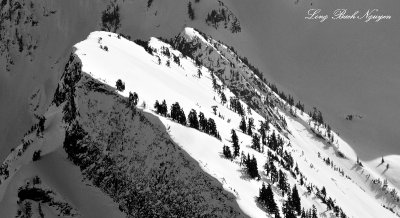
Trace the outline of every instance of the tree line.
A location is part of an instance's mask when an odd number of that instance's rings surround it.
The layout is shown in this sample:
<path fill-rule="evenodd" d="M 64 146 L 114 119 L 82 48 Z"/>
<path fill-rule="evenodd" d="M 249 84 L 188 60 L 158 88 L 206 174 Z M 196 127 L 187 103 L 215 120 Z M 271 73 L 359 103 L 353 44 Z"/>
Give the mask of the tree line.
<path fill-rule="evenodd" d="M 170 117 L 174 121 L 186 126 L 199 130 L 205 133 L 215 137 L 221 139 L 220 135 L 217 129 L 216 123 L 215 123 L 214 119 L 205 117 L 204 113 L 200 112 L 197 116 L 197 111 L 193 109 L 189 112 L 187 118 L 184 111 L 181 107 L 178 102 L 173 103 L 170 108 L 170 112 L 168 115 L 168 109 L 167 104 L 164 99 L 160 105 L 158 100 L 154 103 L 154 108 L 156 113 L 166 117 Z"/>

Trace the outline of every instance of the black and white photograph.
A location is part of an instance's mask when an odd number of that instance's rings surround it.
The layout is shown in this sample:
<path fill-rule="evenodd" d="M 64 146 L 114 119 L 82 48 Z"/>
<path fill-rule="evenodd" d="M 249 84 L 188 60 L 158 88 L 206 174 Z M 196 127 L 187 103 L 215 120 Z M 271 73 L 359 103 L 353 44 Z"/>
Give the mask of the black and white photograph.
<path fill-rule="evenodd" d="M 210 218 L 400 218 L 400 1 L 392 0 L 0 0 L 0 218 Z"/>

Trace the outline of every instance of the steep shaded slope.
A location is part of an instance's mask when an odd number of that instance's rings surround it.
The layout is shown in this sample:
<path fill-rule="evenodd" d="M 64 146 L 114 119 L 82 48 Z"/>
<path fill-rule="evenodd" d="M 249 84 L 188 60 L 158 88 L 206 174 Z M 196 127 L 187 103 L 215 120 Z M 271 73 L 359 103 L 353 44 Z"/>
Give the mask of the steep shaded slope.
<path fill-rule="evenodd" d="M 147 217 L 160 216 L 164 217 L 183 216 L 202 216 L 235 217 L 240 215 L 232 202 L 233 198 L 223 191 L 219 184 L 201 171 L 193 162 L 168 136 L 165 129 L 155 117 L 139 111 L 133 111 L 127 106 L 128 102 L 116 95 L 111 95 L 95 93 L 91 94 L 85 92 L 97 90 L 101 92 L 108 90 L 93 80 L 84 76 L 80 82 L 89 89 L 77 90 L 77 105 L 80 116 L 73 125 L 71 129 L 67 130 L 67 136 L 64 146 L 69 156 L 81 169 L 85 175 L 106 193 L 112 196 L 114 201 L 118 202 L 123 211 L 135 217 Z M 76 144 L 67 144 L 68 140 L 76 140 L 81 133 L 75 132 L 75 124 L 77 129 L 81 128 L 85 132 L 82 140 L 78 140 Z M 86 96 L 89 94 L 89 99 L 79 98 L 80 94 Z"/>
<path fill-rule="evenodd" d="M 30 143 L 25 143 L 13 152 L 2 166 L 2 183 L 0 187 L 3 192 L 0 205 L 2 217 L 17 213 L 16 205 L 8 201 L 17 197 L 16 192 L 19 187 L 10 184 L 19 184 L 37 174 L 46 178 L 45 182 L 51 183 L 57 193 L 61 193 L 67 202 L 71 202 L 79 217 L 92 217 L 94 213 L 103 218 L 112 213 L 119 216 L 118 209 L 124 212 L 127 217 L 162 217 L 187 216 L 245 217 L 236 204 L 232 195 L 223 190 L 219 183 L 201 170 L 195 162 L 170 139 L 165 128 L 155 116 L 134 108 L 129 107 L 127 99 L 117 94 L 113 88 L 100 83 L 81 71 L 81 62 L 75 55 L 71 55 L 55 94 L 53 103 L 46 114 L 46 126 L 42 132 L 39 124 L 33 133 L 27 135 Z M 69 183 L 56 180 L 58 174 L 51 176 L 45 173 L 51 169 L 43 169 L 51 156 L 56 159 L 53 164 L 61 171 L 67 172 L 65 176 L 83 177 L 86 183 L 95 185 L 95 192 L 101 191 L 110 197 L 118 206 L 111 206 L 109 213 L 100 214 L 95 208 L 107 203 L 109 197 L 98 197 L 90 204 L 82 204 L 83 197 L 77 197 L 76 190 L 65 190 L 69 187 L 73 188 L 82 187 L 79 179 L 69 179 Z M 36 165 L 32 160 L 32 154 L 39 149 L 45 157 L 37 163 L 44 162 L 39 169 L 27 170 Z M 66 152 L 69 160 L 79 167 L 81 172 L 76 174 L 76 170 L 62 163 L 66 159 L 62 146 Z M 33 197 L 33 214 L 39 213 L 35 202 L 41 202 L 43 207 L 48 209 L 38 197 Z M 26 197 L 18 192 L 19 201 L 24 201 Z M 92 190 L 82 190 L 84 194 L 92 194 Z M 20 206 L 21 210 L 28 214 L 25 206 Z M 71 176 L 70 170 L 75 171 Z M 64 217 L 68 216 L 61 214 L 57 214 Z"/>

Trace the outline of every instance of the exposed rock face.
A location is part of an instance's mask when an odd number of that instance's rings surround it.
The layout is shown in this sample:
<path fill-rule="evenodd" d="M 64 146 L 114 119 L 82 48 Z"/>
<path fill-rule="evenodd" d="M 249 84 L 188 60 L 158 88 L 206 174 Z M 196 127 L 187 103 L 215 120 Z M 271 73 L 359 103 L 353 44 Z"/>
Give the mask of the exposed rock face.
<path fill-rule="evenodd" d="M 156 117 L 138 110 L 133 110 L 127 106 L 128 100 L 116 94 L 113 88 L 100 83 L 81 71 L 79 59 L 72 55 L 65 68 L 64 75 L 55 95 L 54 103 L 63 109 L 63 120 L 67 124 L 65 138 L 63 146 L 68 155 L 69 159 L 79 166 L 85 178 L 111 197 L 129 217 L 169 217 L 180 216 L 187 217 L 208 216 L 225 217 L 241 217 L 245 216 L 238 208 L 234 197 L 226 192 L 218 182 L 201 170 L 197 163 L 174 143 L 169 137 L 165 128 Z"/>

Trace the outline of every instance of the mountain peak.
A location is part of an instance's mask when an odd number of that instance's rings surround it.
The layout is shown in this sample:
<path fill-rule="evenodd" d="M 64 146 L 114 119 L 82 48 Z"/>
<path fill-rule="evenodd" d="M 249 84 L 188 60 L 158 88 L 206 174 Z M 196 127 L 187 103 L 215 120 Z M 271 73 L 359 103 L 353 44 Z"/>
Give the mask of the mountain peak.
<path fill-rule="evenodd" d="M 399 198 L 395 182 L 385 180 L 385 176 L 372 169 L 370 164 L 361 162 L 349 145 L 323 121 L 321 112 L 315 110 L 308 115 L 301 104 L 295 105 L 292 96 L 288 96 L 266 81 L 261 72 L 231 47 L 209 37 L 193 28 L 186 27 L 178 36 L 170 40 L 163 40 L 152 37 L 149 41 L 135 40 L 131 41 L 118 34 L 101 31 L 92 32 L 86 39 L 76 44 L 74 51 L 65 65 L 53 102 L 47 111 L 24 137 L 21 144 L 12 152 L 0 168 L 0 197 L 23 200 L 23 206 L 8 201 L 0 204 L 0 211 L 7 216 L 28 216 L 28 207 L 38 211 L 45 199 L 29 196 L 31 192 L 50 190 L 66 205 L 74 209 L 74 215 L 92 216 L 98 205 L 83 204 L 85 197 L 80 192 L 71 197 L 62 187 L 92 187 L 91 196 L 98 192 L 102 194 L 95 201 L 113 202 L 109 209 L 118 215 L 152 217 L 163 215 L 168 216 L 264 217 L 273 214 L 287 216 L 313 213 L 323 217 L 394 217 L 399 211 Z M 67 185 L 47 175 L 54 173 L 44 163 L 55 162 L 55 168 L 61 172 L 65 169 L 74 176 Z M 9 185 L 32 179 L 37 174 L 46 186 L 18 186 L 24 188 L 21 198 L 17 187 Z M 57 207 L 43 213 L 53 214 L 61 208 Z M 397 159 L 387 156 L 387 162 L 391 164 Z M 16 212 L 17 205 L 23 207 L 22 212 Z"/>

